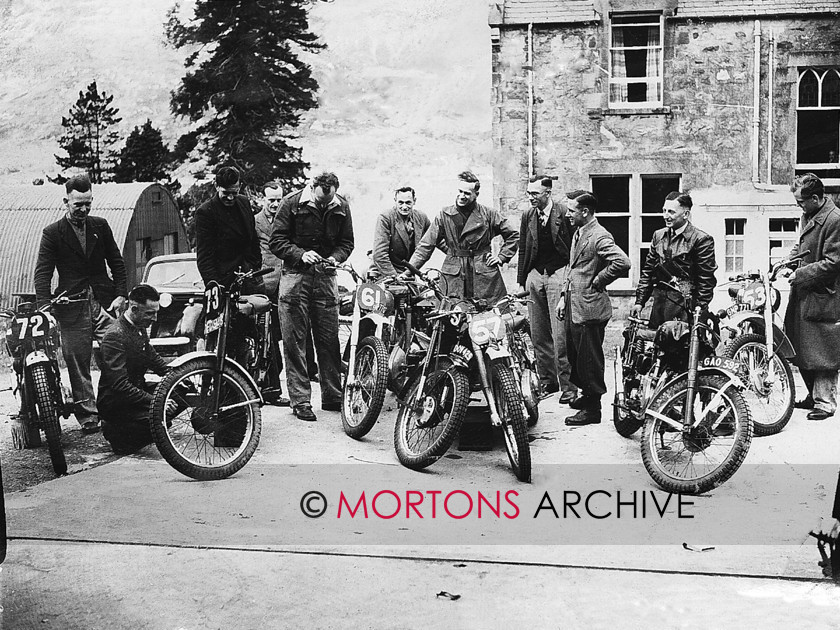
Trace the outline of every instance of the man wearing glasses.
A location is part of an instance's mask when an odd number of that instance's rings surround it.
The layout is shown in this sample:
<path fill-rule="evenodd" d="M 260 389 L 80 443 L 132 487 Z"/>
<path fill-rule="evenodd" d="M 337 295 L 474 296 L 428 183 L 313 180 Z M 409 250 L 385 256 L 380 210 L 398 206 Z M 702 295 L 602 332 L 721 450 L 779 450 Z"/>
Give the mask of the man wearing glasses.
<path fill-rule="evenodd" d="M 552 198 L 552 178 L 542 175 L 531 177 L 527 190 L 529 207 L 523 212 L 519 234 L 519 255 L 517 282 L 523 290 L 529 291 L 530 301 L 528 306 L 532 340 L 538 364 L 542 390 L 544 396 L 561 390 L 559 402 L 567 405 L 577 398 L 577 389 L 570 381 L 571 367 L 567 358 L 565 329 L 562 322 L 553 315 L 560 300 L 568 269 L 572 230 L 565 212 Z"/>

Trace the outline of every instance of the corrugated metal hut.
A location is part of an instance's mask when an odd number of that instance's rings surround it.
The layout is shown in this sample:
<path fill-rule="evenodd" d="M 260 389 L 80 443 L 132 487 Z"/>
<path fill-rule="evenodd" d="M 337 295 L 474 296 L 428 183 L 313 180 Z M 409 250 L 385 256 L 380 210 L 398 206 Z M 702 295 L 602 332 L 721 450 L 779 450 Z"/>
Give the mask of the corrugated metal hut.
<path fill-rule="evenodd" d="M 117 243 L 121 247 L 127 270 L 129 289 L 141 279 L 144 266 L 151 257 L 162 254 L 188 252 L 190 248 L 175 200 L 165 187 L 156 183 L 108 183 L 93 186 L 93 200 L 91 215 L 103 217 L 108 221 Z M 64 216 L 64 187 L 48 184 L 40 186 L 7 186 L 0 188 L 0 295 L 0 305 L 11 306 L 16 302 L 15 293 L 34 293 L 33 275 L 43 228 Z"/>

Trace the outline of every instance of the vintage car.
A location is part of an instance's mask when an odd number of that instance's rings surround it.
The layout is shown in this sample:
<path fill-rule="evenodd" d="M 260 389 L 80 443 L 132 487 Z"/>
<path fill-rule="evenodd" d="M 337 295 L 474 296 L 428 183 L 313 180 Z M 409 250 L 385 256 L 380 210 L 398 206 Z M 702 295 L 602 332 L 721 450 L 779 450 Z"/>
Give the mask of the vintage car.
<path fill-rule="evenodd" d="M 196 348 L 196 326 L 202 311 L 204 285 L 197 267 L 195 253 L 183 253 L 157 256 L 148 261 L 144 270 L 142 282 L 155 287 L 161 294 L 160 309 L 157 322 L 152 325 L 150 332 L 151 343 L 162 356 L 181 355 Z"/>

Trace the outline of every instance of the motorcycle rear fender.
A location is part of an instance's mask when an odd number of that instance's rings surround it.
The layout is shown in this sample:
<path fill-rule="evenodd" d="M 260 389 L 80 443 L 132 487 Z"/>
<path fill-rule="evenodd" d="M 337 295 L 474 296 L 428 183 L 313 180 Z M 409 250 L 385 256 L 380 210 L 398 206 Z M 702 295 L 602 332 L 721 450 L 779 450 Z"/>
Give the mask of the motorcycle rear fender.
<path fill-rule="evenodd" d="M 196 350 L 180 356 L 168 365 L 173 369 L 179 367 L 188 361 L 193 359 L 204 358 L 210 358 L 215 360 L 216 356 L 215 352 Z M 228 357 L 224 363 L 231 365 L 236 372 L 243 376 L 258 394 L 261 405 L 265 403 L 260 389 L 251 375 L 248 371 L 234 360 Z"/>
<path fill-rule="evenodd" d="M 49 356 L 42 350 L 35 350 L 26 355 L 24 361 L 24 365 L 27 367 L 38 364 L 43 363 L 49 363 L 51 360 Z"/>
<path fill-rule="evenodd" d="M 764 335 L 765 327 L 764 317 L 759 314 L 751 311 L 737 313 L 730 318 L 726 323 L 722 323 L 721 327 L 735 331 L 736 335 L 740 333 L 741 328 L 744 323 L 748 323 L 756 334 Z M 774 345 L 774 352 L 785 359 L 789 359 L 795 356 L 795 352 L 789 339 L 784 332 L 775 323 L 773 327 Z"/>

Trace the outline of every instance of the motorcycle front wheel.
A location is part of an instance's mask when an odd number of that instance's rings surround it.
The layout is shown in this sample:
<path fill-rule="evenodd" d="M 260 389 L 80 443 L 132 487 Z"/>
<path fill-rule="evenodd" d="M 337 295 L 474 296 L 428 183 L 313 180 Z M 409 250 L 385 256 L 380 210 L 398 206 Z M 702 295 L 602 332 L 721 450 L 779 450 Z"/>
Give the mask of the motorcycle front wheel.
<path fill-rule="evenodd" d="M 352 386 L 345 382 L 342 398 L 342 424 L 346 434 L 355 439 L 363 438 L 374 426 L 382 409 L 388 382 L 388 353 L 383 341 L 376 336 L 368 336 L 361 340 L 356 349 L 353 372 L 355 381 Z"/>
<path fill-rule="evenodd" d="M 58 411 L 56 406 L 47 366 L 43 364 L 37 364 L 32 366 L 30 374 L 33 391 L 34 402 L 37 408 L 37 412 L 46 437 L 50 458 L 55 473 L 58 477 L 67 473 L 67 464 L 61 441 L 61 429 Z"/>
<path fill-rule="evenodd" d="M 394 442 L 396 453 L 401 464 L 410 469 L 419 470 L 427 467 L 437 461 L 449 449 L 460 429 L 465 416 L 470 394 L 469 380 L 464 372 L 449 365 L 428 374 L 418 401 L 417 395 L 420 384 L 418 379 L 411 385 L 405 403 L 401 403 L 395 425 Z"/>
<path fill-rule="evenodd" d="M 748 388 L 744 393 L 750 409 L 756 436 L 764 436 L 773 435 L 782 431 L 789 421 L 794 408 L 795 386 L 792 371 L 788 361 L 777 354 L 773 354 L 774 383 L 770 388 L 764 384 L 770 365 L 767 355 L 766 339 L 763 335 L 753 334 L 745 334 L 737 337 L 727 344 L 724 351 L 724 356 L 736 360 L 740 366 L 738 374 Z"/>
<path fill-rule="evenodd" d="M 749 408 L 741 392 L 719 375 L 701 374 L 697 376 L 694 406 L 695 418 L 705 411 L 705 418 L 695 427 L 686 432 L 663 420 L 662 416 L 669 418 L 681 427 L 687 391 L 687 380 L 683 379 L 666 388 L 651 401 L 645 412 L 646 417 L 641 440 L 641 449 L 644 466 L 654 481 L 666 491 L 677 494 L 699 494 L 707 492 L 726 482 L 738 470 L 749 449 L 753 431 Z"/>
<path fill-rule="evenodd" d="M 494 364 L 492 368 L 493 372 L 493 392 L 498 412 L 501 418 L 506 448 L 513 471 L 518 480 L 529 483 L 531 479 L 531 462 L 524 403 L 512 372 L 506 365 Z"/>
<path fill-rule="evenodd" d="M 152 435 L 163 458 L 174 468 L 183 474 L 197 480 L 207 481 L 223 479 L 237 472 L 250 460 L 258 445 L 261 432 L 261 415 L 259 395 L 245 377 L 226 363 L 222 374 L 218 408 L 214 408 L 215 393 L 214 384 L 215 358 L 203 357 L 187 361 L 164 376 L 155 390 L 152 403 L 151 424 Z M 173 414 L 165 413 L 168 401 L 174 401 L 176 406 Z"/>

